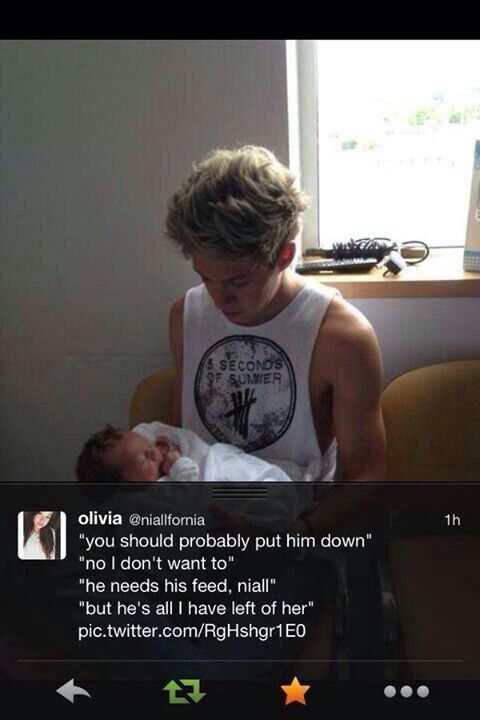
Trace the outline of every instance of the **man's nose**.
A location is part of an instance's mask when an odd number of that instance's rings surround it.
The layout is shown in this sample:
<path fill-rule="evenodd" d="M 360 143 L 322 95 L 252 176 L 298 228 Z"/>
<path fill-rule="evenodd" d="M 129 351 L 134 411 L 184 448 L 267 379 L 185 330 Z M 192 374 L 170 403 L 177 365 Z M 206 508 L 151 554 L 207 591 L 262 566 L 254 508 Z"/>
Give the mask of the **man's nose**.
<path fill-rule="evenodd" d="M 234 305 L 236 301 L 236 297 L 231 289 L 227 288 L 217 287 L 212 292 L 212 298 L 216 307 L 219 309 L 226 309 Z"/>

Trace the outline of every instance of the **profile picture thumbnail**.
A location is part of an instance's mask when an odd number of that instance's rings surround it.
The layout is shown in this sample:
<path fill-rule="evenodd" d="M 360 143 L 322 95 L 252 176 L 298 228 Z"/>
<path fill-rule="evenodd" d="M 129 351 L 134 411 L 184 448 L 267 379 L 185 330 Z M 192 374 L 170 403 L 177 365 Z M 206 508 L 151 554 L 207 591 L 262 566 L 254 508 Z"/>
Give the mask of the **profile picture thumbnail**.
<path fill-rule="evenodd" d="M 66 516 L 63 511 L 49 510 L 35 510 L 18 512 L 18 557 L 23 560 L 60 560 L 66 557 Z"/>

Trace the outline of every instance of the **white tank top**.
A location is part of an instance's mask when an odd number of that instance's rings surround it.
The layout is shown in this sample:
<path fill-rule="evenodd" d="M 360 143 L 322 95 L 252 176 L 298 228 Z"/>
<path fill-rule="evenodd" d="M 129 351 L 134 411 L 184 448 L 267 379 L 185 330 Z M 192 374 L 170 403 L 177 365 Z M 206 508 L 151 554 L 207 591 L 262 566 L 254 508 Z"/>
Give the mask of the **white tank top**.
<path fill-rule="evenodd" d="M 309 375 L 311 356 L 319 329 L 331 300 L 339 291 L 320 285 L 305 285 L 289 304 L 271 320 L 256 326 L 244 326 L 231 323 L 216 307 L 202 284 L 189 290 L 185 295 L 182 406 L 182 426 L 195 432 L 207 443 L 220 442 L 233 444 L 264 459 L 287 459 L 305 467 L 315 459 L 322 458 L 322 480 L 334 479 L 337 445 L 334 441 L 323 458 L 317 439 L 310 402 Z"/>

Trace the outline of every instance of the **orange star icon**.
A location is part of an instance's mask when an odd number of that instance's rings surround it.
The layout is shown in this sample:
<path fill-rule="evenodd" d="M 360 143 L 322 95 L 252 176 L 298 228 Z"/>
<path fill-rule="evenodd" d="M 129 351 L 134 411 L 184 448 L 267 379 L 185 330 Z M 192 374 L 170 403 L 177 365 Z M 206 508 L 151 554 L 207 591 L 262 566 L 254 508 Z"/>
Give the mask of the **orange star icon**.
<path fill-rule="evenodd" d="M 286 693 L 285 706 L 293 702 L 297 702 L 306 705 L 305 694 L 311 687 L 307 685 L 301 685 L 297 677 L 295 676 L 290 685 L 281 686 L 282 690 Z"/>

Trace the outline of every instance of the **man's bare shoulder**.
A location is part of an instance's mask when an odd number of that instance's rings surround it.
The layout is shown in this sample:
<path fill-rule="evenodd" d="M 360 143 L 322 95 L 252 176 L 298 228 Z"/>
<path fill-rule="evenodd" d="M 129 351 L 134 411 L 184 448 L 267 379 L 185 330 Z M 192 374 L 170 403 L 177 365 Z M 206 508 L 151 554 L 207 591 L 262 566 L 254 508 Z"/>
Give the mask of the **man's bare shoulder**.
<path fill-rule="evenodd" d="M 173 303 L 170 309 L 170 318 L 183 321 L 183 314 L 185 299 L 184 295 L 183 297 L 176 299 Z"/>
<path fill-rule="evenodd" d="M 373 327 L 361 312 L 341 297 L 336 296 L 332 299 L 319 332 L 316 345 L 316 351 L 323 357 L 324 365 L 333 369 L 345 364 L 353 365 L 364 360 L 376 358 L 379 353 L 378 342 Z"/>
<path fill-rule="evenodd" d="M 183 361 L 183 322 L 184 296 L 174 301 L 170 309 L 169 322 L 169 333 L 170 349 L 174 364 L 175 375 L 174 380 L 170 406 L 170 414 L 171 424 L 181 427 L 181 407 L 182 385 Z"/>
<path fill-rule="evenodd" d="M 176 364 L 181 363 L 183 348 L 183 315 L 185 298 L 183 297 L 174 301 L 170 309 L 169 320 L 170 349 L 173 357 Z"/>
<path fill-rule="evenodd" d="M 335 296 L 332 300 L 329 306 L 321 327 L 321 334 L 326 337 L 331 341 L 340 342 L 353 342 L 360 337 L 367 335 L 372 331 L 372 326 L 363 314 L 355 307 L 341 297 Z"/>

